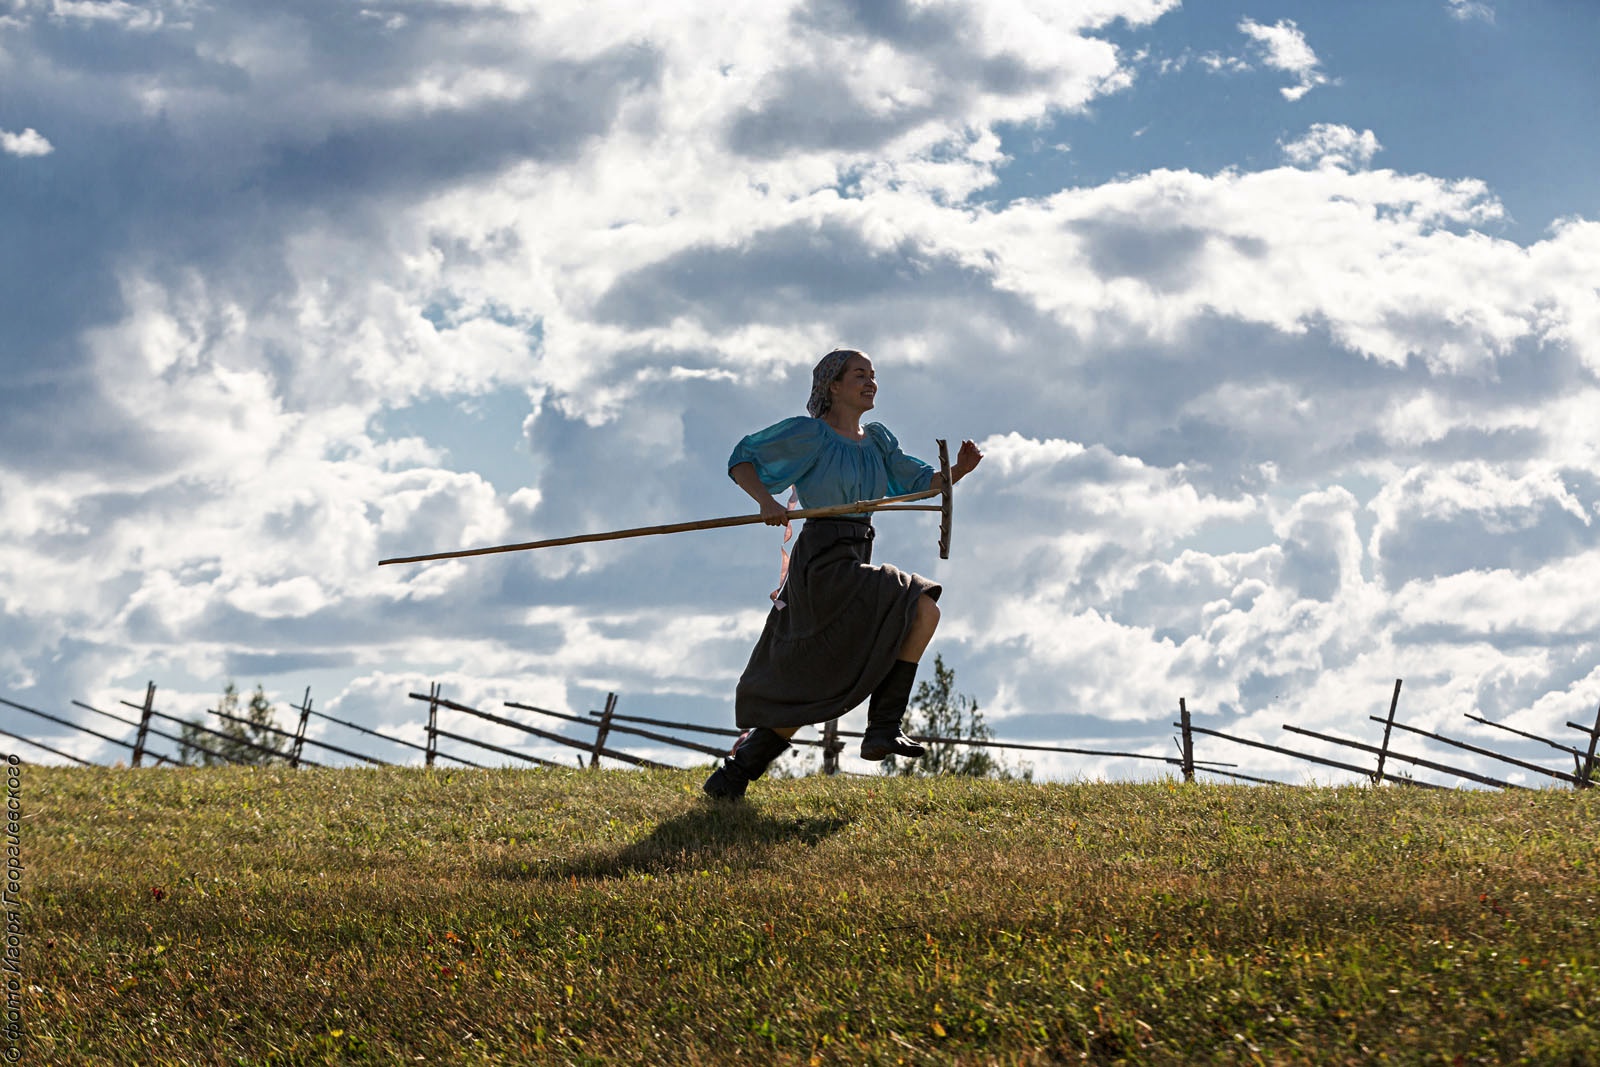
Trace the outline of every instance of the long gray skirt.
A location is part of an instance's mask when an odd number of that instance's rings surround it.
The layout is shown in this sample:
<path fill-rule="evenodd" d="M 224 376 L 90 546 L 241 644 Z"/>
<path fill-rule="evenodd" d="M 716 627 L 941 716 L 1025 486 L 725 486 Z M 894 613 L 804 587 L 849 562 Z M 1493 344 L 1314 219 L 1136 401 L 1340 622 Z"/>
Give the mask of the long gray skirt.
<path fill-rule="evenodd" d="M 736 690 L 736 724 L 742 729 L 795 727 L 835 720 L 868 698 L 887 675 L 914 620 L 917 601 L 924 593 L 937 600 L 943 590 L 939 584 L 888 565 L 870 565 L 874 529 L 866 519 L 814 519 L 805 521 L 791 556 L 787 582 L 780 596 L 787 606 L 771 610 Z"/>

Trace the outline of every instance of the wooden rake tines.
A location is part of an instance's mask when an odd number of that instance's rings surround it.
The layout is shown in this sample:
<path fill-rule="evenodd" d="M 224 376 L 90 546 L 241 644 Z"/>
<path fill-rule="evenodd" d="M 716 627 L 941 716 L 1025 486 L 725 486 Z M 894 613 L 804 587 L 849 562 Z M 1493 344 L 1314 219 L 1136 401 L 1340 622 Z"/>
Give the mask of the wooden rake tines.
<path fill-rule="evenodd" d="M 851 511 L 937 511 L 941 514 L 939 543 L 939 554 L 941 559 L 948 559 L 953 511 L 953 486 L 948 455 L 948 447 L 946 439 L 937 439 L 942 488 L 904 496 L 884 498 L 878 501 L 867 501 L 843 506 Z M 941 496 L 941 503 L 937 505 L 902 504 L 897 502 L 929 498 L 936 495 Z M 796 511 L 791 514 L 795 517 L 803 517 L 806 512 Z"/>
<path fill-rule="evenodd" d="M 946 439 L 937 439 L 942 487 L 942 495 L 939 543 L 939 554 L 941 559 L 948 559 L 953 517 L 953 484 Z"/>

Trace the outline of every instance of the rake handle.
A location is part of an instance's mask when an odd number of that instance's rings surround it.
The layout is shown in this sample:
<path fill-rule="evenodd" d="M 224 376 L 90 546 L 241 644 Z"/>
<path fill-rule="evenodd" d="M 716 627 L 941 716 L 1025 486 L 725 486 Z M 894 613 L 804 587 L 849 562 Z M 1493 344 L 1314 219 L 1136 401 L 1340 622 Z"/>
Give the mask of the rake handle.
<path fill-rule="evenodd" d="M 623 539 L 647 536 L 757 524 L 765 521 L 764 516 L 757 514 L 716 518 L 598 533 L 577 535 L 520 543 L 379 560 L 379 565 L 414 563 Z M 913 501 L 940 495 L 941 490 L 928 490 L 923 492 L 839 505 L 795 510 L 789 513 L 790 519 L 822 518 L 882 510 L 943 510 L 939 507 L 911 508 L 897 506 Z"/>

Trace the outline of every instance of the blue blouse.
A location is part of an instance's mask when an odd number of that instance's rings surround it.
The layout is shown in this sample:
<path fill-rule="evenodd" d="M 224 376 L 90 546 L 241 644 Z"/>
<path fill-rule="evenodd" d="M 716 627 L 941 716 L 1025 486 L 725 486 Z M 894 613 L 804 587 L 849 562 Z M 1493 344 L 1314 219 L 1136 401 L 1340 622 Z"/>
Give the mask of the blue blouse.
<path fill-rule="evenodd" d="M 727 460 L 729 469 L 743 462 L 752 463 L 763 486 L 775 495 L 792 485 L 796 487 L 802 508 L 820 507 L 922 491 L 929 488 L 935 468 L 902 452 L 894 435 L 880 423 L 867 423 L 864 437 L 856 442 L 844 437 L 821 419 L 798 415 L 744 437 Z"/>

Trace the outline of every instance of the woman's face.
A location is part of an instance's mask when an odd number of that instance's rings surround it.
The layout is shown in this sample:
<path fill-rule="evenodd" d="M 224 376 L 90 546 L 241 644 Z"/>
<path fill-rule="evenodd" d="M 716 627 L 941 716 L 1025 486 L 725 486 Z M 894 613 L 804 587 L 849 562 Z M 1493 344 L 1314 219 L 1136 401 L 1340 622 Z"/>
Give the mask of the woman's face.
<path fill-rule="evenodd" d="M 830 386 L 831 404 L 836 407 L 843 406 L 862 411 L 870 410 L 874 405 L 874 400 L 877 389 L 874 370 L 870 359 L 864 355 L 854 355 L 847 360 L 839 376 Z"/>

